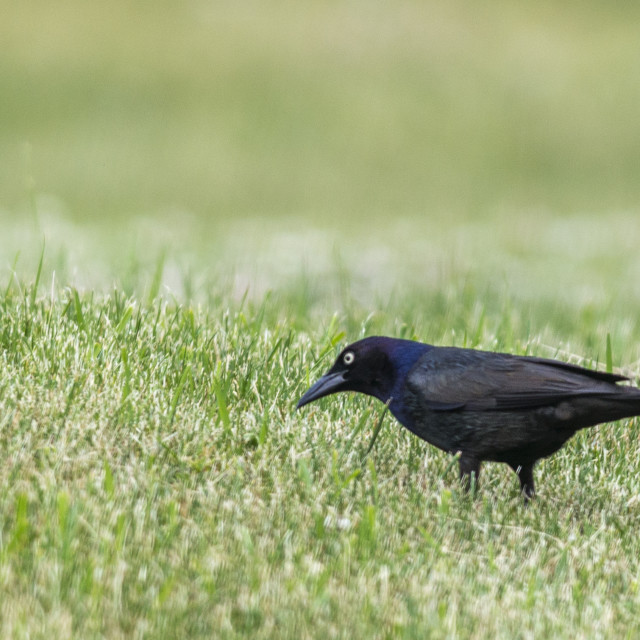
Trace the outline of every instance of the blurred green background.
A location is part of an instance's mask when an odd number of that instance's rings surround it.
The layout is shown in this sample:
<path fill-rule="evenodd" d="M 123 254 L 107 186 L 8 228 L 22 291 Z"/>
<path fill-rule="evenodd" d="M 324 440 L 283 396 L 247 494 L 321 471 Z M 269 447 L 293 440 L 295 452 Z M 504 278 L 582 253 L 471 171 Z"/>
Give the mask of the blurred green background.
<path fill-rule="evenodd" d="M 535 323 L 517 328 L 521 333 L 539 333 L 550 321 L 556 331 L 579 322 L 579 313 L 636 318 L 640 293 L 640 117 L 640 5 L 615 3 L 433 2 L 210 2 L 38 1 L 4 4 L 0 24 L 0 159 L 1 266 L 32 278 L 44 242 L 46 246 L 43 282 L 55 271 L 58 282 L 105 290 L 115 281 L 131 293 L 145 291 L 160 261 L 163 288 L 181 300 L 213 289 L 239 299 L 247 290 L 258 300 L 267 290 L 299 290 L 327 318 L 352 296 L 370 311 L 387 307 L 391 295 L 422 297 L 427 316 L 429 293 L 448 291 L 449 300 L 496 300 L 496 317 L 503 313 L 502 299 Z"/>
<path fill-rule="evenodd" d="M 3 2 L 0 26 L 0 204 L 7 213 L 29 212 L 29 192 L 51 196 L 65 216 L 77 221 L 162 215 L 172 220 L 186 212 L 206 221 L 250 217 L 296 216 L 320 225 L 349 219 L 436 216 L 461 218 L 531 214 L 547 211 L 558 215 L 636 210 L 640 194 L 640 6 L 634 3 L 515 1 L 288 2 L 143 1 L 31 0 L 27 2 Z"/>

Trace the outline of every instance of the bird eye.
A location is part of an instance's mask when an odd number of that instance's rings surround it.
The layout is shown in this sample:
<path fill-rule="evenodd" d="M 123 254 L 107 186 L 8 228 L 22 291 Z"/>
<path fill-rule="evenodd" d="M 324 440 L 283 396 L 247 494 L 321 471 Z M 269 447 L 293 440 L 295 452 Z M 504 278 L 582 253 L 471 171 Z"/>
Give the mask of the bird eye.
<path fill-rule="evenodd" d="M 355 360 L 355 356 L 353 352 L 349 351 L 344 354 L 343 359 L 344 364 L 348 366 L 352 364 Z"/>

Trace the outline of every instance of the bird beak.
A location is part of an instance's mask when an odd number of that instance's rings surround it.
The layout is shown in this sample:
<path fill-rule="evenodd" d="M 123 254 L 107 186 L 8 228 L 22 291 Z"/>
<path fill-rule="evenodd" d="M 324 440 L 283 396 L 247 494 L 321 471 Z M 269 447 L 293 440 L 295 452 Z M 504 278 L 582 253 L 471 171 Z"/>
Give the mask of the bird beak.
<path fill-rule="evenodd" d="M 345 372 L 336 372 L 334 373 L 328 373 L 322 377 L 306 391 L 297 404 L 297 409 L 311 402 L 340 390 L 340 388 L 345 381 Z"/>

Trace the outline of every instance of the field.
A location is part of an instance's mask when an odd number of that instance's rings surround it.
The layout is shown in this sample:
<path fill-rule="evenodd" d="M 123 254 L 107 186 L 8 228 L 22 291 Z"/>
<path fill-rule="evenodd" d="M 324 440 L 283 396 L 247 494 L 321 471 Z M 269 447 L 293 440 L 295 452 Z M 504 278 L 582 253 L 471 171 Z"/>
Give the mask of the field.
<path fill-rule="evenodd" d="M 0 133 L 0 634 L 4 638 L 633 638 L 640 624 L 640 420 L 627 420 L 583 432 L 536 470 L 538 498 L 524 507 L 512 472 L 503 465 L 486 465 L 477 496 L 462 492 L 452 458 L 413 437 L 387 416 L 372 451 L 366 455 L 382 405 L 363 396 L 335 396 L 295 412 L 296 401 L 348 341 L 374 334 L 549 357 L 619 371 L 640 380 L 640 183 L 639 179 L 640 28 L 636 9 L 595 2 L 577 5 L 454 2 L 348 3 L 111 3 L 37 1 L 3 8 Z"/>

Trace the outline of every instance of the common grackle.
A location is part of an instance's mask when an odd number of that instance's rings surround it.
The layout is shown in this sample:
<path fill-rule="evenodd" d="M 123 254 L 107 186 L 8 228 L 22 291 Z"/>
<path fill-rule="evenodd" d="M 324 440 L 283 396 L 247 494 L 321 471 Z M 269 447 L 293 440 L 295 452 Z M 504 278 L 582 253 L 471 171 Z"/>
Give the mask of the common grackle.
<path fill-rule="evenodd" d="M 369 337 L 349 345 L 341 352 L 332 368 L 309 389 L 298 402 L 298 408 L 325 396 L 341 391 L 354 391 L 373 396 L 385 403 L 399 422 L 416 435 L 442 450 L 459 455 L 460 476 L 468 488 L 474 475 L 477 482 L 482 461 L 505 462 L 517 473 L 525 500 L 534 495 L 533 467 L 538 460 L 554 453 L 579 429 L 640 414 L 640 388 L 617 385 L 627 377 L 593 370 L 555 360 L 451 347 L 438 347 L 413 341 L 382 337 Z"/>

